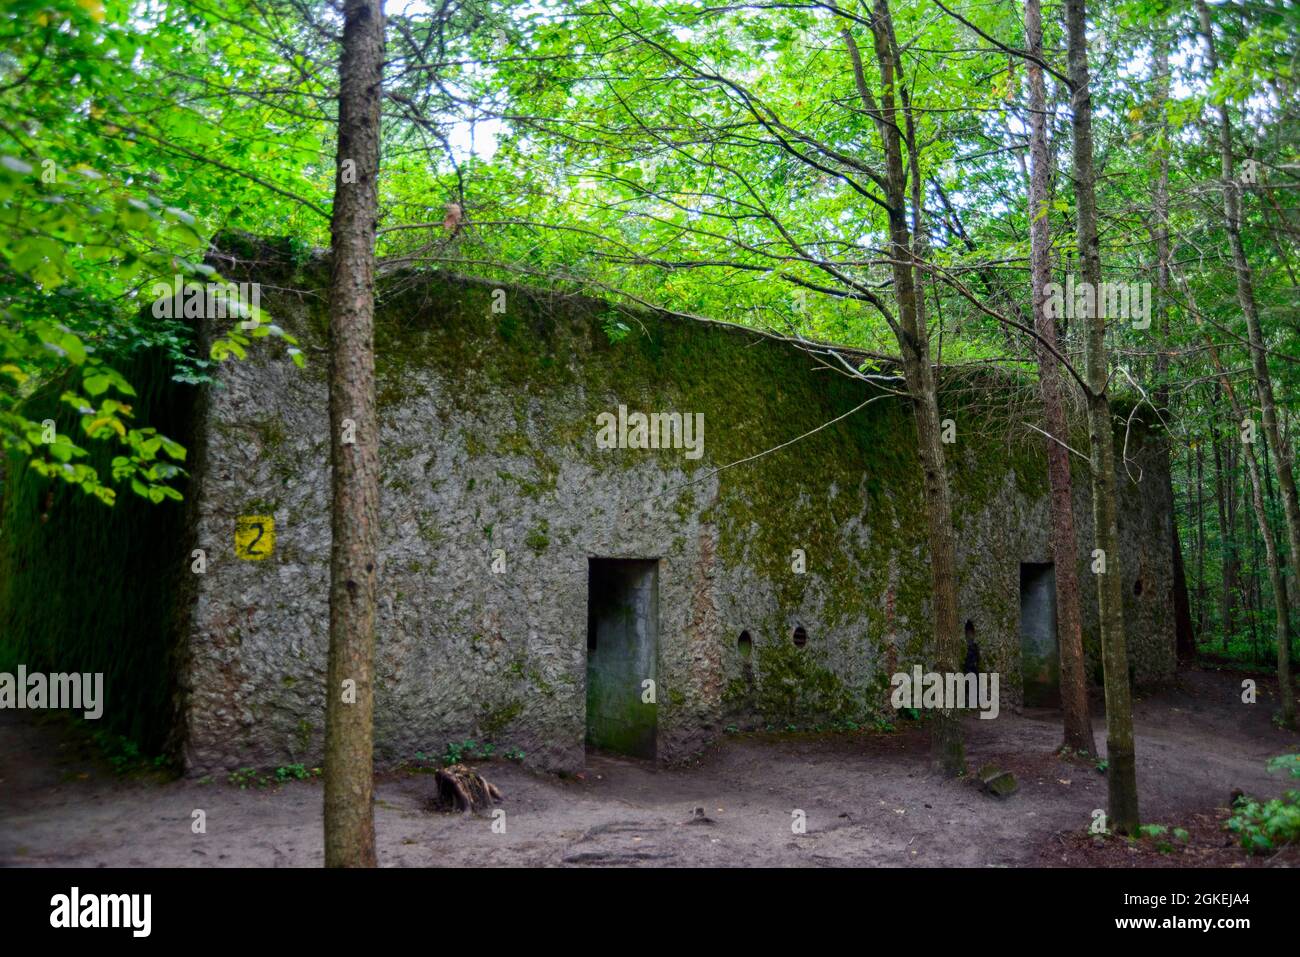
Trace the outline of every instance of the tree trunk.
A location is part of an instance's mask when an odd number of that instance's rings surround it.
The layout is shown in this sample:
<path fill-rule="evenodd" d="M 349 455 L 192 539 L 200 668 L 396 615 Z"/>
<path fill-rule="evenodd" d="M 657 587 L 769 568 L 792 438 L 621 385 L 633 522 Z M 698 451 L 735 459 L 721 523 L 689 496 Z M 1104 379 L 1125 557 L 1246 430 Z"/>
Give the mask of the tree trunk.
<path fill-rule="evenodd" d="M 1168 56 L 1170 41 L 1167 34 L 1160 32 L 1154 42 L 1154 61 L 1156 88 L 1156 104 L 1161 118 L 1162 142 L 1156 153 L 1156 174 L 1154 178 L 1152 234 L 1156 250 L 1156 282 L 1155 299 L 1160 339 L 1155 359 L 1155 380 L 1154 403 L 1162 416 L 1170 416 L 1168 378 L 1171 343 L 1170 339 L 1168 302 L 1169 298 L 1171 256 L 1169 226 L 1169 170 L 1170 134 L 1165 105 L 1169 97 L 1170 79 Z M 1188 661 L 1195 657 L 1195 644 L 1178 523 L 1171 521 L 1170 541 L 1174 571 L 1173 600 L 1175 612 L 1175 646 L 1178 659 Z M 1171 505 L 1175 502 L 1171 468 L 1167 478 L 1167 491 Z"/>
<path fill-rule="evenodd" d="M 1222 630 L 1222 644 L 1224 652 L 1228 650 L 1230 634 L 1235 630 L 1234 598 L 1235 582 L 1235 545 L 1233 528 L 1236 522 L 1231 520 L 1231 482 L 1225 470 L 1225 459 L 1229 459 L 1230 445 L 1228 453 L 1222 452 L 1217 434 L 1212 432 L 1212 447 L 1215 466 L 1215 491 L 1220 530 L 1220 548 L 1223 553 L 1221 569 L 1220 626 Z"/>
<path fill-rule="evenodd" d="M 1098 580 L 1100 630 L 1106 699 L 1109 825 L 1116 833 L 1135 834 L 1139 818 L 1131 696 L 1122 603 L 1123 595 L 1119 541 L 1114 437 L 1107 393 L 1108 367 L 1103 310 L 1094 308 L 1087 322 L 1085 338 L 1092 491 L 1096 547 L 1106 565 Z M 1068 60 L 1072 92 L 1073 169 L 1076 182 L 1078 243 L 1084 281 L 1099 291 L 1101 279 L 1091 120 L 1090 84 L 1087 51 L 1085 0 L 1066 0 Z"/>
<path fill-rule="evenodd" d="M 881 80 L 878 126 L 885 150 L 891 266 L 898 312 L 896 333 L 903 362 L 904 375 L 914 414 L 927 510 L 932 580 L 933 666 L 939 673 L 957 672 L 963 643 L 959 625 L 956 571 L 956 548 L 952 522 L 951 501 L 942 442 L 935 373 L 931 363 L 926 325 L 918 320 L 918 305 L 910 235 L 907 220 L 907 178 L 895 96 L 903 78 L 897 74 L 897 49 L 887 0 L 874 0 L 872 27 L 876 58 Z M 953 777 L 966 771 L 961 729 L 956 712 L 942 707 L 934 716 L 932 727 L 932 758 L 940 770 Z"/>
<path fill-rule="evenodd" d="M 376 571 L 379 526 L 379 472 L 373 338 L 374 275 L 382 72 L 384 46 L 382 0 L 346 0 L 340 78 L 336 181 L 331 225 L 332 267 L 330 294 L 330 407 L 332 462 L 330 621 L 324 781 L 325 864 L 329 867 L 372 867 L 376 865 L 373 808 L 373 658 L 375 635 Z"/>
<path fill-rule="evenodd" d="M 1206 620 L 1205 601 L 1205 533 L 1203 483 L 1203 453 L 1202 442 L 1198 440 L 1196 444 L 1196 504 L 1198 529 L 1197 534 L 1197 596 L 1196 629 L 1197 636 L 1203 640 Z"/>
<path fill-rule="evenodd" d="M 1172 533 L 1173 571 L 1173 601 L 1175 613 L 1175 633 L 1177 658 L 1182 661 L 1191 661 L 1195 656 L 1196 650 L 1193 624 L 1180 537 L 1175 521 Z"/>
<path fill-rule="evenodd" d="M 1229 551 L 1231 558 L 1230 568 L 1231 572 L 1230 583 L 1231 595 L 1232 625 L 1229 635 L 1225 636 L 1225 651 L 1231 637 L 1235 637 L 1239 619 L 1239 612 L 1244 613 L 1244 608 L 1240 600 L 1240 580 L 1243 567 L 1241 542 L 1237 532 L 1238 503 L 1237 480 L 1239 457 L 1235 438 L 1224 446 L 1227 467 L 1225 491 L 1227 506 Z"/>
<path fill-rule="evenodd" d="M 1218 103 L 1220 160 L 1222 175 L 1224 216 L 1233 262 L 1239 304 L 1245 317 L 1255 383 L 1266 441 L 1273 446 L 1293 566 L 1300 555 L 1300 498 L 1281 438 L 1263 335 L 1255 302 L 1252 273 L 1241 238 L 1241 206 L 1231 141 L 1231 125 L 1226 100 Z M 1295 714 L 1294 694 L 1290 674 L 1288 641 L 1281 640 L 1278 649 L 1278 675 L 1282 697 L 1282 720 L 1287 727 L 1294 726 Z M 1212 79 L 1218 68 L 1213 29 L 1206 0 L 1195 0 L 1205 48 L 1207 69 Z M 1247 449 L 1248 463 L 1254 463 L 1253 449 Z M 1252 471 L 1252 484 L 1259 477 Z"/>
<path fill-rule="evenodd" d="M 1051 281 L 1049 199 L 1050 170 L 1046 126 L 1046 94 L 1042 67 L 1028 61 L 1031 166 L 1028 209 L 1030 222 L 1032 296 L 1035 328 L 1041 338 L 1035 342 L 1045 425 L 1051 437 L 1046 443 L 1052 526 L 1052 547 L 1054 555 L 1062 714 L 1064 729 L 1063 748 L 1093 754 L 1096 750 L 1089 713 L 1083 648 L 1077 540 L 1073 519 L 1073 499 L 1068 444 L 1069 434 L 1064 404 L 1064 388 L 1058 362 L 1044 343 L 1059 343 L 1054 319 L 1047 308 L 1047 287 Z M 1025 27 L 1028 53 L 1041 59 L 1043 53 L 1040 0 L 1026 0 Z"/>
<path fill-rule="evenodd" d="M 1280 508 L 1275 487 L 1271 477 L 1274 466 L 1270 463 L 1270 446 L 1265 442 L 1262 471 L 1265 487 L 1265 497 L 1268 509 L 1269 516 L 1280 513 Z M 1290 572 L 1287 560 L 1280 548 L 1278 558 L 1284 595 L 1289 610 L 1289 592 L 1288 579 Z M 1290 637 L 1291 629 L 1288 621 L 1288 656 L 1290 653 Z"/>
<path fill-rule="evenodd" d="M 1169 229 L 1169 168 L 1170 132 L 1166 109 L 1170 88 L 1170 80 L 1168 56 L 1170 40 L 1165 32 L 1159 31 L 1155 42 L 1156 104 L 1161 120 L 1162 143 L 1156 152 L 1157 168 L 1153 190 L 1152 233 L 1156 249 L 1156 281 L 1155 301 L 1158 319 L 1157 324 L 1160 340 L 1155 363 L 1156 380 L 1155 405 L 1163 414 L 1167 414 L 1169 397 L 1168 380 L 1170 338 L 1168 305 L 1171 257 Z"/>

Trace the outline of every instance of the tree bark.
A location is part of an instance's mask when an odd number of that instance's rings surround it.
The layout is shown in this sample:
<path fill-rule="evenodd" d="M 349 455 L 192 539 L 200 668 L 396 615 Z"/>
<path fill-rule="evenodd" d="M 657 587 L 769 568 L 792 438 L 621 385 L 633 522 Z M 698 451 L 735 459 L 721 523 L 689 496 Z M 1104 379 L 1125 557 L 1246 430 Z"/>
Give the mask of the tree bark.
<path fill-rule="evenodd" d="M 1215 466 L 1215 491 L 1220 530 L 1220 547 L 1223 554 L 1221 565 L 1220 618 L 1223 651 L 1227 651 L 1231 634 L 1235 631 L 1235 588 L 1236 552 L 1234 532 L 1235 524 L 1231 500 L 1232 484 L 1229 471 L 1231 446 L 1225 452 L 1221 448 L 1217 434 L 1212 432 L 1212 447 Z"/>
<path fill-rule="evenodd" d="M 874 0 L 871 26 L 881 87 L 878 111 L 874 109 L 886 159 L 885 191 L 888 209 L 891 268 L 898 313 L 894 331 L 900 347 L 904 377 L 914 413 L 927 511 L 932 580 L 933 666 L 938 672 L 957 672 L 963 645 L 958 612 L 955 545 L 950 494 L 942 442 L 935 373 L 931 362 L 927 330 L 919 315 L 911 237 L 907 220 L 907 179 L 895 92 L 902 86 L 893 27 L 887 0 Z M 932 760 L 943 773 L 954 776 L 966 771 L 961 729 L 956 711 L 941 707 L 932 718 Z M 864 101 L 872 99 L 862 83 L 859 57 L 851 35 L 845 34 Z M 914 141 L 912 145 L 913 170 L 917 169 Z M 901 119 L 910 125 L 910 115 Z"/>
<path fill-rule="evenodd" d="M 1197 524 L 1197 564 L 1196 635 L 1203 640 L 1206 620 L 1205 601 L 1205 536 L 1203 478 L 1203 451 L 1202 442 L 1198 440 L 1196 444 L 1196 502 Z"/>
<path fill-rule="evenodd" d="M 1275 450 L 1278 484 L 1281 491 L 1293 568 L 1300 553 L 1300 500 L 1292 471 L 1286 457 L 1278 423 L 1271 377 L 1267 363 L 1267 354 L 1255 300 L 1252 271 L 1241 238 L 1241 205 L 1231 141 L 1231 124 L 1226 100 L 1217 105 L 1219 124 L 1219 142 L 1222 176 L 1224 217 L 1234 268 L 1238 300 L 1246 322 L 1254 380 L 1266 440 Z M 1294 694 L 1290 674 L 1288 640 L 1281 640 L 1278 649 L 1278 675 L 1283 702 L 1282 718 L 1286 727 L 1293 727 L 1295 720 Z M 1217 56 L 1210 14 L 1205 0 L 1195 0 L 1205 49 L 1207 69 L 1212 80 L 1218 68 Z M 1248 464 L 1254 464 L 1253 449 L 1247 449 Z M 1258 477 L 1252 470 L 1252 485 Z"/>
<path fill-rule="evenodd" d="M 1170 416 L 1168 378 L 1171 345 L 1168 308 L 1171 260 L 1169 221 L 1169 174 L 1170 132 L 1165 106 L 1170 92 L 1169 35 L 1161 30 L 1154 41 L 1154 63 L 1156 86 L 1156 103 L 1161 119 L 1161 143 L 1155 154 L 1157 168 L 1153 186 L 1152 235 L 1156 250 L 1156 280 L 1155 301 L 1160 339 L 1155 359 L 1155 406 L 1163 416 Z M 1173 601 L 1175 612 L 1175 645 L 1177 657 L 1184 662 L 1195 657 L 1195 642 L 1178 523 L 1174 519 L 1171 523 L 1170 542 L 1174 574 Z M 1171 506 L 1175 501 L 1171 468 L 1167 478 L 1167 492 Z"/>
<path fill-rule="evenodd" d="M 1064 748 L 1093 755 L 1096 750 L 1089 712 L 1083 647 L 1077 540 L 1074 524 L 1072 485 L 1068 448 L 1069 433 L 1064 402 L 1064 387 L 1057 361 L 1043 342 L 1059 343 L 1054 319 L 1047 307 L 1047 287 L 1051 281 L 1049 199 L 1050 172 L 1046 116 L 1046 96 L 1043 69 L 1031 59 L 1027 64 L 1029 87 L 1030 151 L 1029 204 L 1032 296 L 1035 326 L 1041 339 L 1035 341 L 1040 391 L 1047 431 L 1059 441 L 1046 440 L 1056 592 Z M 1040 0 L 1026 0 L 1025 13 L 1026 48 L 1032 57 L 1042 58 L 1043 50 Z"/>
<path fill-rule="evenodd" d="M 1155 362 L 1156 382 L 1155 400 L 1157 408 L 1163 413 L 1167 413 L 1169 397 L 1168 380 L 1170 338 L 1168 305 L 1171 260 L 1169 222 L 1169 172 L 1170 132 L 1166 109 L 1170 91 L 1169 48 L 1169 36 L 1160 30 L 1154 42 L 1154 65 L 1156 76 L 1156 106 L 1160 113 L 1161 144 L 1156 153 L 1157 168 L 1153 190 L 1153 212 L 1152 233 L 1156 249 L 1156 278 L 1155 303 L 1158 317 L 1157 326 L 1161 338 Z"/>
<path fill-rule="evenodd" d="M 1190 661 L 1194 659 L 1196 651 L 1194 630 L 1189 597 L 1186 581 L 1186 573 L 1180 539 L 1175 521 L 1172 536 L 1173 601 L 1175 613 L 1175 630 L 1176 652 L 1178 659 L 1182 661 Z"/>
<path fill-rule="evenodd" d="M 379 522 L 379 467 L 373 343 L 374 271 L 384 35 L 382 0 L 347 0 L 344 8 L 335 189 L 331 226 L 330 349 L 329 395 L 332 461 L 330 620 L 324 780 L 325 863 L 327 867 L 372 867 L 376 865 L 373 806 L 373 666 Z"/>
<path fill-rule="evenodd" d="M 1114 437 L 1107 393 L 1108 365 L 1103 312 L 1096 308 L 1087 320 L 1085 340 L 1093 508 L 1096 548 L 1101 550 L 1106 569 L 1098 578 L 1099 612 L 1107 720 L 1108 816 L 1111 829 L 1120 834 L 1135 834 L 1139 821 L 1131 695 L 1122 605 L 1123 593 L 1119 542 Z M 1072 96 L 1073 168 L 1076 186 L 1078 244 L 1084 281 L 1099 291 L 1101 278 L 1093 156 L 1092 117 L 1087 49 L 1085 0 L 1065 0 L 1068 64 Z"/>

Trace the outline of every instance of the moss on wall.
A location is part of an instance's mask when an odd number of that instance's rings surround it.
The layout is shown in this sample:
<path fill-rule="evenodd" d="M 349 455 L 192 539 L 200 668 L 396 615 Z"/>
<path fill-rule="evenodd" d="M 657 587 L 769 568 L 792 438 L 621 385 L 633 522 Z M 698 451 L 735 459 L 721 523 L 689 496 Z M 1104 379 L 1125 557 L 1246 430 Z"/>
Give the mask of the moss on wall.
<path fill-rule="evenodd" d="M 525 546 L 524 560 L 567 568 L 577 526 L 605 513 L 565 483 L 599 473 L 632 497 L 661 480 L 644 462 L 655 455 L 663 467 L 660 510 L 673 526 L 653 550 L 703 582 L 676 635 L 677 672 L 665 670 L 661 729 L 676 721 L 705 727 L 724 711 L 754 713 L 775 724 L 867 720 L 886 706 L 890 665 L 922 660 L 929 628 L 930 570 L 912 411 L 906 400 L 824 367 L 800 348 L 747 330 L 644 312 L 622 314 L 632 334 L 613 344 L 602 328 L 612 308 L 602 301 L 507 286 L 503 314 L 492 284 L 445 275 L 410 273 L 384 279 L 376 315 L 377 385 L 381 417 L 398 441 L 382 445 L 387 500 L 414 503 L 405 521 L 416 530 L 400 557 L 404 571 L 431 576 L 453 564 L 444 511 L 459 504 L 478 544 Z M 54 668 L 109 671 L 111 714 L 124 734 L 155 742 L 166 732 L 174 671 L 168 625 L 189 601 L 184 510 L 123 499 L 112 515 L 94 514 L 59 490 L 49 523 L 34 517 L 41 490 L 23 479 L 6 502 L 0 568 L 0 645 Z M 940 414 L 956 423 L 956 441 L 948 451 L 957 532 L 991 552 L 983 533 L 1016 503 L 1008 491 L 1033 500 L 1047 491 L 1042 438 L 1023 424 L 1038 417 L 1032 382 L 996 370 L 946 374 Z M 496 677 L 457 678 L 455 692 L 475 699 L 469 721 L 483 733 L 517 732 L 553 740 L 563 707 L 581 708 L 581 670 L 566 670 L 561 656 L 534 653 L 561 630 L 530 626 L 513 663 Z M 274 513 L 283 505 L 282 485 L 303 475 L 302 406 L 312 391 L 268 370 L 269 393 L 282 403 L 211 419 L 213 445 L 255 441 L 270 480 L 230 483 L 221 504 L 245 513 Z M 303 308 L 275 310 L 313 358 L 302 375 L 315 390 L 326 371 L 325 270 L 320 259 L 281 261 L 287 250 L 253 243 L 241 248 L 251 280 L 277 284 L 276 297 L 295 297 Z M 623 404 L 636 411 L 705 412 L 705 458 L 689 460 L 678 449 L 621 457 L 597 449 L 595 416 Z M 296 712 L 305 683 L 258 675 L 269 646 L 246 652 L 248 726 L 261 734 L 265 713 L 281 713 L 299 754 L 318 737 Z M 970 587 L 982 634 L 1010 633 L 1018 614 L 1015 588 L 989 572 Z M 423 603 L 423 618 L 479 644 L 497 597 L 453 607 L 444 596 Z M 326 531 L 309 523 L 314 498 L 300 493 L 289 511 L 280 559 L 309 566 Z M 192 404 L 167 392 L 165 370 L 135 370 L 133 381 L 163 383 L 141 400 L 140 415 L 174 435 L 185 428 L 162 417 Z M 752 632 L 754 654 L 742 664 L 728 657 L 741 626 Z M 42 596 L 57 593 L 71 613 L 41 620 Z M 213 617 L 216 640 L 237 646 L 241 638 L 229 619 Z M 723 579 L 743 599 L 721 612 L 711 608 Z M 399 617 L 420 582 L 407 580 L 392 597 Z M 399 640 L 420 643 L 417 625 L 394 624 Z M 402 652 L 423 668 L 431 643 Z M 249 356 L 245 377 L 258 386 L 261 358 Z M 804 648 L 790 641 L 796 622 L 812 632 Z M 808 557 L 806 575 L 790 569 L 796 547 Z M 711 476 L 710 469 L 754 456 L 754 460 Z M 229 725 L 214 722 L 213 740 L 226 741 Z M 181 571 L 182 589 L 159 586 Z M 288 613 L 277 593 L 275 616 Z"/>
<path fill-rule="evenodd" d="M 793 648 L 788 633 L 803 608 L 816 607 L 816 626 L 823 632 L 864 621 L 889 591 L 894 617 L 889 632 L 909 637 L 899 654 L 918 659 L 928 630 L 929 574 L 924 508 L 910 403 L 825 367 L 797 346 L 736 328 L 640 311 L 623 317 L 633 332 L 615 343 L 602 330 L 608 303 L 506 286 L 503 315 L 490 284 L 437 274 L 393 278 L 376 317 L 380 388 L 397 392 L 429 367 L 438 370 L 449 405 L 472 413 L 483 402 L 511 403 L 520 429 L 496 440 L 495 456 L 512 455 L 520 467 L 497 476 L 544 505 L 555 488 L 556 460 L 579 459 L 597 468 L 628 468 L 635 457 L 603 455 L 595 446 L 595 415 L 617 409 L 705 412 L 705 458 L 692 462 L 677 452 L 650 452 L 694 479 L 704 470 L 758 455 L 845 416 L 794 444 L 718 474 L 716 501 L 698 500 L 693 488 L 667 487 L 663 507 L 716 524 L 719 562 L 752 569 L 774 592 L 777 609 L 749 625 L 759 636 L 749 682 L 731 680 L 726 690 L 727 703 L 778 720 L 858 718 L 880 707 L 880 687 L 850 687 L 821 661 L 815 648 Z M 948 448 L 956 529 L 974 520 L 1009 487 L 1030 498 L 1047 493 L 1043 439 L 1022 423 L 1038 416 L 1034 383 L 993 369 L 949 375 L 941 387 L 941 414 L 956 423 L 956 442 Z M 545 406 L 546 450 L 538 449 L 525 426 L 540 406 Z M 887 634 L 862 635 L 858 658 L 874 660 Z M 791 551 L 799 547 L 807 554 L 808 574 L 791 573 Z M 481 437 L 469 437 L 464 446 L 473 459 L 490 452 Z M 547 536 L 534 531 L 527 544 L 540 551 Z M 849 525 L 869 529 L 865 537 L 844 534 Z"/>

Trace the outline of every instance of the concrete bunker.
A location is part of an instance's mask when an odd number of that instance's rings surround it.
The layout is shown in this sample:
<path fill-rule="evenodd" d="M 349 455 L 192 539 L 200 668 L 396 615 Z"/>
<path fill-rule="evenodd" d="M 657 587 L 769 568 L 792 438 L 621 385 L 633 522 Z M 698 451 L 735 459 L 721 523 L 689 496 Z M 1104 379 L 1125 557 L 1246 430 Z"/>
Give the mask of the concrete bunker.
<path fill-rule="evenodd" d="M 637 313 L 636 333 L 615 344 L 604 331 L 609 303 L 511 285 L 505 313 L 492 311 L 495 283 L 431 273 L 391 277 L 375 314 L 382 478 L 381 592 L 376 622 L 375 763 L 388 767 L 468 737 L 525 753 L 530 766 L 578 772 L 589 745 L 674 763 L 697 755 L 729 730 L 872 726 L 900 719 L 889 698 L 889 676 L 926 660 L 932 613 L 926 524 L 911 408 L 869 383 L 830 375 L 797 344 L 741 328 L 652 312 Z M 282 355 L 260 350 L 214 369 L 217 384 L 175 389 L 164 366 L 132 368 L 142 419 L 188 439 L 193 452 L 184 502 L 147 508 L 124 497 L 113 510 L 82 508 L 77 491 L 17 469 L 0 511 L 0 649 L 49 671 L 103 671 L 113 730 L 178 753 L 190 773 L 317 763 L 323 758 L 330 548 L 328 387 L 322 362 L 298 369 Z M 962 616 L 972 622 L 975 670 L 1001 673 L 1003 706 L 1021 702 L 1022 622 L 1035 622 L 1034 601 L 1054 598 L 1050 574 L 1033 588 L 1020 563 L 1052 558 L 1044 443 L 1022 420 L 1036 416 L 1032 386 L 998 370 L 955 370 L 941 380 L 940 407 L 966 425 L 950 457 Z M 1159 681 L 1174 671 L 1172 523 L 1166 438 L 1156 426 L 1117 412 L 1116 429 L 1128 460 L 1117 469 L 1130 662 L 1139 681 Z M 267 283 L 266 309 L 314 355 L 322 354 L 328 326 L 317 291 L 329 282 L 325 258 L 302 261 L 252 241 L 216 263 L 223 273 Z M 618 408 L 703 414 L 708 437 L 697 460 L 674 448 L 602 448 L 598 420 Z M 1098 673 L 1096 585 L 1089 568 L 1092 518 L 1086 481 L 1074 484 L 1086 669 Z M 123 605 L 121 581 L 160 581 L 165 601 Z M 264 517 L 275 521 L 250 554 L 241 536 Z M 142 544 L 124 558 L 104 546 L 124 538 Z M 44 612 L 52 592 L 69 612 L 56 620 Z M 191 573 L 191 551 L 206 550 L 206 573 Z M 809 549 L 803 572 L 790 565 L 792 548 Z"/>

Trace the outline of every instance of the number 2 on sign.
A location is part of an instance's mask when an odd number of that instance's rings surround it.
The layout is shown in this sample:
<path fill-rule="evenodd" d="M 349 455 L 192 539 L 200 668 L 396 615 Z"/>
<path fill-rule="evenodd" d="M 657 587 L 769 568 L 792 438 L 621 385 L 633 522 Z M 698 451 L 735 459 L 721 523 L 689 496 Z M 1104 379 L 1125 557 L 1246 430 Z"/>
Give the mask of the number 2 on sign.
<path fill-rule="evenodd" d="M 235 551 L 238 558 L 249 560 L 262 560 L 270 556 L 273 550 L 275 541 L 274 520 L 273 516 L 242 516 L 237 518 L 235 533 Z"/>

